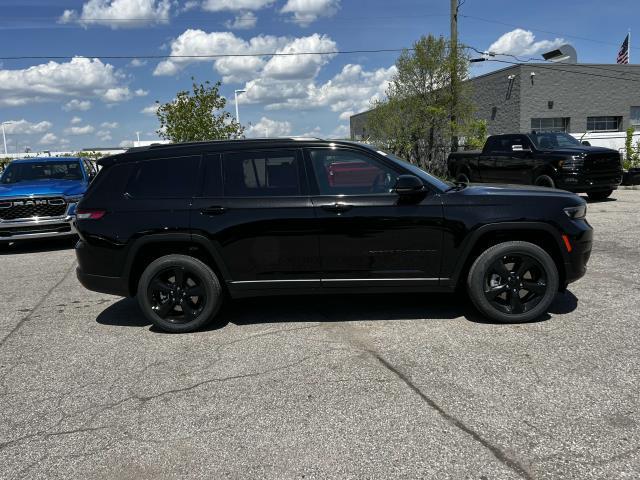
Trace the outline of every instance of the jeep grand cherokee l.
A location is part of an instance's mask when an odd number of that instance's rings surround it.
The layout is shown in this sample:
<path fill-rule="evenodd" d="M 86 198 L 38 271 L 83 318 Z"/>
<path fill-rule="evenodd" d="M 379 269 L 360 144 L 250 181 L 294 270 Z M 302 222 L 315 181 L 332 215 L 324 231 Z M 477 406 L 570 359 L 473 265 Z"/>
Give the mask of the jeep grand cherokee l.
<path fill-rule="evenodd" d="M 137 298 L 144 315 L 159 328 L 173 332 L 193 331 L 214 319 L 225 296 L 236 298 L 260 295 L 369 292 L 450 292 L 465 286 L 475 306 L 487 317 L 502 322 L 526 322 L 545 313 L 556 293 L 583 275 L 591 252 L 592 230 L 585 218 L 586 202 L 575 194 L 546 188 L 454 185 L 440 180 L 390 154 L 360 144 L 309 139 L 280 139 L 207 142 L 142 147 L 100 160 L 102 170 L 78 206 L 75 224 L 81 238 L 76 247 L 79 281 L 90 290 Z"/>

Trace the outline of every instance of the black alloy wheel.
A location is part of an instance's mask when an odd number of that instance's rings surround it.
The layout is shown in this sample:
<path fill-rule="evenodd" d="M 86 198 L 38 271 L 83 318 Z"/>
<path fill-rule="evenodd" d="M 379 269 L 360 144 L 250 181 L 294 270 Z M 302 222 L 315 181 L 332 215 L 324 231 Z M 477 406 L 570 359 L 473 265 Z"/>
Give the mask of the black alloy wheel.
<path fill-rule="evenodd" d="M 198 317 L 202 312 L 207 302 L 207 296 L 202 284 L 202 279 L 194 272 L 182 266 L 175 266 L 163 270 L 157 273 L 152 279 L 147 290 L 148 300 L 153 311 L 161 318 L 172 323 L 189 323 Z"/>
<path fill-rule="evenodd" d="M 544 314 L 554 299 L 559 287 L 560 278 L 556 264 L 549 254 L 539 246 L 525 241 L 508 241 L 490 247 L 480 254 L 469 270 L 467 285 L 470 298 L 475 306 L 485 317 L 495 321 L 507 323 L 520 323 L 535 320 Z"/>
<path fill-rule="evenodd" d="M 171 254 L 159 258 L 151 262 L 145 269 L 138 282 L 137 296 L 142 312 L 155 326 L 167 332 L 178 333 L 192 332 L 205 325 L 214 319 L 221 305 L 223 297 L 222 288 L 217 276 L 210 266 L 191 256 L 178 254 Z"/>
<path fill-rule="evenodd" d="M 546 274 L 542 265 L 533 257 L 521 254 L 512 254 L 498 259 L 492 263 L 486 271 L 484 285 L 484 295 L 488 302 L 497 310 L 507 314 L 520 314 L 532 310 L 544 297 L 548 287 Z"/>

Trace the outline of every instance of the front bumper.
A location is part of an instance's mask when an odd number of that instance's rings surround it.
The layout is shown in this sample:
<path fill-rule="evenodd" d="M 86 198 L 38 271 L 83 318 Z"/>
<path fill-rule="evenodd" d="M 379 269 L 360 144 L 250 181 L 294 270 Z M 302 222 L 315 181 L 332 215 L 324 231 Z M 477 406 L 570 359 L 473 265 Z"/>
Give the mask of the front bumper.
<path fill-rule="evenodd" d="M 587 268 L 587 264 L 591 255 L 593 240 L 593 229 L 584 220 L 584 227 L 579 231 L 567 234 L 572 248 L 565 259 L 565 283 L 571 283 L 576 281 L 585 275 Z"/>
<path fill-rule="evenodd" d="M 576 193 L 597 191 L 616 190 L 622 181 L 622 171 L 618 172 L 614 172 L 589 174 L 574 172 L 563 172 L 559 173 L 556 179 L 556 188 L 562 189 Z"/>
<path fill-rule="evenodd" d="M 51 218 L 45 218 L 25 219 L 10 221 L 0 221 L 0 241 L 15 241 L 42 238 L 49 238 L 71 236 L 77 233 L 72 221 L 74 217 L 67 215 L 63 217 Z"/>

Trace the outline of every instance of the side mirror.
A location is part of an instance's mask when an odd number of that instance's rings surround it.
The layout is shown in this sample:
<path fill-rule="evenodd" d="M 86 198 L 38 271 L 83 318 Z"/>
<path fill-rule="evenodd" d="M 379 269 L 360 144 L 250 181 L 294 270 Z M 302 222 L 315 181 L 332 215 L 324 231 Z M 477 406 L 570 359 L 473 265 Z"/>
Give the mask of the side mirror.
<path fill-rule="evenodd" d="M 582 145 L 587 146 L 591 146 L 590 142 L 588 141 L 582 141 L 582 143 L 581 141 Z"/>
<path fill-rule="evenodd" d="M 398 177 L 395 185 L 394 190 L 398 195 L 403 196 L 416 194 L 424 192 L 425 188 L 424 184 L 421 179 L 416 176 L 412 175 L 402 175 Z"/>

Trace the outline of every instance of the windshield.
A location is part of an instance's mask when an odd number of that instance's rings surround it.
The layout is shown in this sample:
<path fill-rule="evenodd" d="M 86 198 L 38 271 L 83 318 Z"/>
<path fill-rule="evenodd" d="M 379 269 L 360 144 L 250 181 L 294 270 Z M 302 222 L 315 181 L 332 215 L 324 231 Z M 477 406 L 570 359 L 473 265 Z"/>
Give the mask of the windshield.
<path fill-rule="evenodd" d="M 82 180 L 83 176 L 78 161 L 59 161 L 57 162 L 43 162 L 11 163 L 5 170 L 1 178 L 0 183 L 5 184 L 12 184 L 26 181 L 30 181 L 46 179 L 69 180 Z"/>
<path fill-rule="evenodd" d="M 550 150 L 567 147 L 583 146 L 580 142 L 572 136 L 563 132 L 546 132 L 544 133 L 534 133 L 530 135 L 531 140 L 532 140 L 537 148 L 544 150 Z"/>
<path fill-rule="evenodd" d="M 399 163 L 405 168 L 410 171 L 415 175 L 430 183 L 430 184 L 443 191 L 447 190 L 453 185 L 449 182 L 446 182 L 435 176 L 428 173 L 419 167 L 404 160 L 391 153 L 386 152 L 369 145 L 365 145 L 369 148 L 383 155 L 397 163 Z"/>

